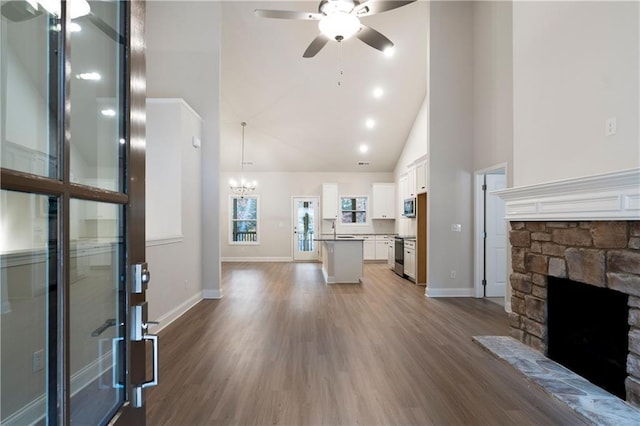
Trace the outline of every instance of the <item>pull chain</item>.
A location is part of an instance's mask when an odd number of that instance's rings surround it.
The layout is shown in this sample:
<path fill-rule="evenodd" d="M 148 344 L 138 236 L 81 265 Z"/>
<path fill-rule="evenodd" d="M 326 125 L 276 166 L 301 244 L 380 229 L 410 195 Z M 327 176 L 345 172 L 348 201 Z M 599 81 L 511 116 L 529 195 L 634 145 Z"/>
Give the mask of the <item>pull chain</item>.
<path fill-rule="evenodd" d="M 338 45 L 338 65 L 339 71 L 337 85 L 339 88 L 342 84 L 342 78 L 343 74 L 342 63 L 342 45 L 341 40 L 339 40 Z"/>

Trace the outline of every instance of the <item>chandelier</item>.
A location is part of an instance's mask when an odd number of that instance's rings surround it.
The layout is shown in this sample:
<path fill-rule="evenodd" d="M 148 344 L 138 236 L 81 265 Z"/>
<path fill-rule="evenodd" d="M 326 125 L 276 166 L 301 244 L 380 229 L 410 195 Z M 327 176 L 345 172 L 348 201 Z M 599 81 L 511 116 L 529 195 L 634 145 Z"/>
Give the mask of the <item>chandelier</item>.
<path fill-rule="evenodd" d="M 242 199 L 246 195 L 253 193 L 256 189 L 257 183 L 255 180 L 250 182 L 244 179 L 244 165 L 246 164 L 244 158 L 245 130 L 246 122 L 241 122 L 242 130 L 242 143 L 241 166 L 241 177 L 239 182 L 233 179 L 230 180 L 230 188 L 234 194 L 238 194 Z"/>

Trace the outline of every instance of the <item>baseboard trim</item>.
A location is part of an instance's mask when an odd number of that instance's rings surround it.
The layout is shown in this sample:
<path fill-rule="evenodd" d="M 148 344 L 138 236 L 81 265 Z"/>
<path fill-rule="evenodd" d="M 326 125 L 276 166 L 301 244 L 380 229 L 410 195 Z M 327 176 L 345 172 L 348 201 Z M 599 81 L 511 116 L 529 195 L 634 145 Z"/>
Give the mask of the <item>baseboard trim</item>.
<path fill-rule="evenodd" d="M 474 288 L 439 288 L 435 289 L 427 286 L 425 293 L 427 297 L 439 298 L 454 297 L 474 297 Z"/>
<path fill-rule="evenodd" d="M 219 299 L 223 298 L 221 290 L 207 289 L 206 289 L 202 291 L 202 295 L 204 299 Z"/>
<path fill-rule="evenodd" d="M 184 314 L 203 299 L 203 291 L 198 292 L 188 299 L 168 312 L 163 315 L 157 319 L 159 325 L 150 330 L 155 334 L 159 333 L 161 331 Z"/>
<path fill-rule="evenodd" d="M 222 257 L 220 262 L 292 262 L 294 258 L 290 257 Z"/>

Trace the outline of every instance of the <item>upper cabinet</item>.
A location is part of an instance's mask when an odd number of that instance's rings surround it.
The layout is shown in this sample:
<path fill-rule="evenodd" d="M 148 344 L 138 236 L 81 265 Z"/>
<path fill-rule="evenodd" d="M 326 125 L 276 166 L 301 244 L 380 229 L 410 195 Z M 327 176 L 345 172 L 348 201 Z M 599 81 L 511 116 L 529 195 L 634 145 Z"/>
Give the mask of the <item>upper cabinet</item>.
<path fill-rule="evenodd" d="M 338 185 L 335 183 L 324 183 L 322 186 L 322 219 L 334 220 L 338 218 Z"/>
<path fill-rule="evenodd" d="M 415 167 L 411 167 L 408 171 L 407 176 L 407 190 L 406 197 L 404 198 L 415 197 L 416 195 L 416 172 Z"/>
<path fill-rule="evenodd" d="M 417 163 L 415 167 L 416 185 L 416 193 L 427 193 L 427 164 L 426 159 Z"/>
<path fill-rule="evenodd" d="M 395 213 L 394 209 L 395 201 L 395 187 L 394 183 L 372 183 L 372 219 L 395 219 Z"/>

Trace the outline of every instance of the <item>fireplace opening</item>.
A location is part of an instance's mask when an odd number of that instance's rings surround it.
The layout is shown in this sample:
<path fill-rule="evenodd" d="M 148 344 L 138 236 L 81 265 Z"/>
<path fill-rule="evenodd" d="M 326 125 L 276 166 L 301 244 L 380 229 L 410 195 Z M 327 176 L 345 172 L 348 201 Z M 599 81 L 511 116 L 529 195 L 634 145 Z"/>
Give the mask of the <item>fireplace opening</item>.
<path fill-rule="evenodd" d="M 548 276 L 547 315 L 548 357 L 561 364 L 595 384 L 622 399 L 626 398 L 625 385 L 629 327 L 628 322 L 628 295 L 613 290 Z"/>

